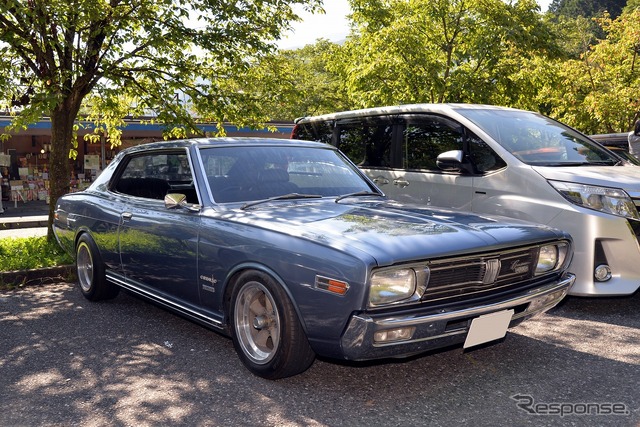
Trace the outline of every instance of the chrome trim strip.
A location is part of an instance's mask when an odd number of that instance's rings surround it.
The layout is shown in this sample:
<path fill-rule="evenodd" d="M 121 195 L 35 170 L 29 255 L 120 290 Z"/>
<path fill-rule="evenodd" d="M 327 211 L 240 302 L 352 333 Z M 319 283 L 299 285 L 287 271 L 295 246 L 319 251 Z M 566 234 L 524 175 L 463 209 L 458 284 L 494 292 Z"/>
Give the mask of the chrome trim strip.
<path fill-rule="evenodd" d="M 505 258 L 521 253 L 525 254 L 527 252 L 535 248 L 539 248 L 547 245 L 558 244 L 563 242 L 568 244 L 568 241 L 563 239 L 556 239 L 548 242 L 520 247 L 511 249 L 507 249 L 500 251 L 473 253 L 466 255 L 429 261 L 430 268 L 438 268 L 438 264 L 444 264 L 462 262 L 468 260 L 466 264 L 458 264 L 461 265 L 472 265 L 478 262 L 482 262 L 487 259 L 496 257 Z"/>
<path fill-rule="evenodd" d="M 458 345 L 469 330 L 467 326 L 446 331 L 444 327 L 450 321 L 459 321 L 470 320 L 479 316 L 530 304 L 524 311 L 514 314 L 510 321 L 510 327 L 525 319 L 544 312 L 557 305 L 567 294 L 571 286 L 575 281 L 575 275 L 568 273 L 560 280 L 528 291 L 507 300 L 481 306 L 445 312 L 423 315 L 377 319 L 364 315 L 357 315 L 353 316 L 345 334 L 340 338 L 346 355 L 352 360 L 370 360 L 385 357 L 402 357 L 452 345 Z M 415 327 L 419 333 L 411 339 L 387 342 L 374 342 L 375 331 L 396 328 Z M 435 335 L 431 335 L 428 330 L 433 327 L 441 330 Z"/>
<path fill-rule="evenodd" d="M 119 286 L 132 292 L 156 302 L 198 321 L 219 329 L 224 329 L 224 325 L 221 321 L 211 318 L 184 306 L 150 292 L 132 284 L 118 277 L 113 272 L 106 272 L 106 279 Z"/>
<path fill-rule="evenodd" d="M 542 287 L 531 290 L 524 295 L 517 296 L 507 300 L 492 304 L 488 304 L 476 307 L 429 315 L 410 318 L 391 318 L 379 320 L 373 320 L 369 318 L 364 318 L 360 316 L 355 316 L 366 322 L 370 321 L 381 328 L 386 328 L 393 327 L 400 324 L 404 326 L 408 326 L 437 321 L 446 321 L 463 317 L 474 317 L 489 312 L 498 311 L 531 302 L 532 300 L 563 289 L 567 292 L 569 287 L 575 279 L 575 276 L 571 275 L 558 282 Z M 538 310 L 531 312 L 526 311 L 514 315 L 511 320 L 541 312 L 545 306 Z M 557 303 L 560 299 L 553 301 Z"/>

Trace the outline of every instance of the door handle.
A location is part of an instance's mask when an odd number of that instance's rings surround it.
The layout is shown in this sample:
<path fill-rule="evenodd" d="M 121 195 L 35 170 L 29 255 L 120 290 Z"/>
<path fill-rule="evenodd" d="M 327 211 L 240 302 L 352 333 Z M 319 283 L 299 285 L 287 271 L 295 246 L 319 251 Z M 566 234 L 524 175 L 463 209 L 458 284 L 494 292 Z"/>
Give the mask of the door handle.
<path fill-rule="evenodd" d="M 389 180 L 383 176 L 380 175 L 372 179 L 373 182 L 378 185 L 385 185 L 389 183 Z"/>
<path fill-rule="evenodd" d="M 133 216 L 134 215 L 130 212 L 123 212 L 121 215 L 122 219 L 125 220 L 130 220 Z"/>
<path fill-rule="evenodd" d="M 409 186 L 409 182 L 403 179 L 399 178 L 394 180 L 394 185 L 401 187 L 399 188 L 404 188 L 408 186 Z"/>

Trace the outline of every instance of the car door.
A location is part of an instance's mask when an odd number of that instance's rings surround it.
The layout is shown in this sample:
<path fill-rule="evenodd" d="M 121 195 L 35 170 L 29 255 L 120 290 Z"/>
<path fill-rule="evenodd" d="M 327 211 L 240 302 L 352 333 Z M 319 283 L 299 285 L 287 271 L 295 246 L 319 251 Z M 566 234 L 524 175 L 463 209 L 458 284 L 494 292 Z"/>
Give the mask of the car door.
<path fill-rule="evenodd" d="M 165 206 L 164 197 L 169 192 L 186 192 L 194 182 L 190 171 L 185 172 L 184 165 L 189 163 L 186 151 L 154 151 L 129 158 L 113 189 L 123 200 L 119 241 L 122 266 L 127 283 L 184 304 L 198 305 L 200 300 L 198 291 L 197 270 L 197 256 L 200 220 L 199 214 L 194 210 L 183 208 L 170 209 Z M 179 188 L 172 191 L 172 186 Z"/>
<path fill-rule="evenodd" d="M 384 191 L 394 179 L 394 164 L 400 164 L 400 154 L 392 143 L 397 128 L 393 117 L 385 116 L 376 116 L 374 117 L 360 117 L 353 119 L 341 120 L 337 123 L 333 132 L 332 144 L 336 146 L 352 161 L 361 169 Z M 323 140 L 322 134 L 317 134 L 316 140 Z"/>
<path fill-rule="evenodd" d="M 443 171 L 437 165 L 437 157 L 443 153 L 456 150 L 464 152 L 465 135 L 462 126 L 444 117 L 424 114 L 405 115 L 399 120 L 396 143 L 401 154 L 401 163 L 399 168 L 394 168 L 389 180 L 382 188 L 389 197 L 400 201 L 470 210 L 473 197 L 473 176 L 469 170 Z"/>

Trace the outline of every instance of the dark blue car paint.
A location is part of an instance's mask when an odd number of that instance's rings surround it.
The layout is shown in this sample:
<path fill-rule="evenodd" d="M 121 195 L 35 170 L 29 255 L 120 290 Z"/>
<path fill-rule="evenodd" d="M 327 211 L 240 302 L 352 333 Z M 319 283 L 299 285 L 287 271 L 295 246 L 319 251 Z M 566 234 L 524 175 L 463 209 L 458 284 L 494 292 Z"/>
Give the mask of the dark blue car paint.
<path fill-rule="evenodd" d="M 88 233 L 97 244 L 111 280 L 140 294 L 165 304 L 194 319 L 224 332 L 228 332 L 226 300 L 229 283 L 236 273 L 247 268 L 263 270 L 279 282 L 290 297 L 312 347 L 319 355 L 340 358 L 346 357 L 341 339 L 352 315 L 367 311 L 368 281 L 372 269 L 406 262 L 508 248 L 520 245 L 570 238 L 562 232 L 513 220 L 482 217 L 461 212 L 436 210 L 415 206 L 404 206 L 376 197 L 353 197 L 336 202 L 331 198 L 269 202 L 245 209 L 239 203 L 216 204 L 209 193 L 198 152 L 198 145 L 190 141 L 138 147 L 120 154 L 88 190 L 63 196 L 57 203 L 58 218 L 54 224 L 55 233 L 61 245 L 72 254 L 79 234 Z M 109 181 L 123 156 L 145 150 L 166 148 L 185 149 L 190 154 L 201 203 L 200 211 L 184 209 L 167 210 L 162 202 L 121 195 L 109 190 Z M 351 286 L 345 296 L 328 293 L 313 287 L 317 275 L 345 281 Z M 249 147 L 274 141 L 211 141 L 207 144 L 240 144 Z M 408 311 L 406 307 L 399 306 L 386 312 L 385 316 Z M 295 141 L 296 146 L 331 148 L 318 144 Z M 425 315 L 433 308 L 411 309 Z M 289 144 L 286 140 L 275 144 Z"/>

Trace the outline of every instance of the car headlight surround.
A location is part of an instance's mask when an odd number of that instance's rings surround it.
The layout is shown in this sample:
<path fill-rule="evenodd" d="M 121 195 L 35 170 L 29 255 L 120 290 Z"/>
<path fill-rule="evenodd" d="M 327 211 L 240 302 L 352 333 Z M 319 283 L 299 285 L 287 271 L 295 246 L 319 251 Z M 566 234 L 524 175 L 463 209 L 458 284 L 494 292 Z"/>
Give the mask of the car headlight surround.
<path fill-rule="evenodd" d="M 425 292 L 430 270 L 426 267 L 421 268 L 396 268 L 382 269 L 377 271 L 372 274 L 369 295 L 369 307 L 377 307 L 399 303 L 419 300 Z"/>
<path fill-rule="evenodd" d="M 627 193 L 622 189 L 581 184 L 568 182 L 549 180 L 550 185 L 570 202 L 579 206 L 598 211 L 632 219 L 640 220 L 640 216 L 633 202 Z"/>
<path fill-rule="evenodd" d="M 538 257 L 536 265 L 535 275 L 539 275 L 560 269 L 566 264 L 569 251 L 569 244 L 565 242 L 558 243 L 541 246 L 538 252 Z"/>

